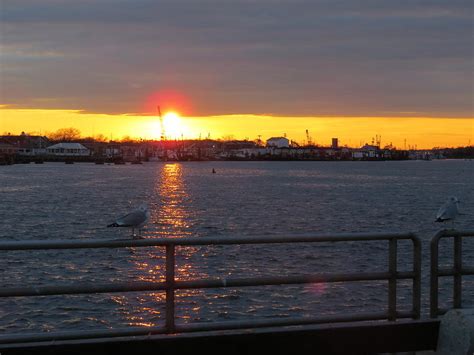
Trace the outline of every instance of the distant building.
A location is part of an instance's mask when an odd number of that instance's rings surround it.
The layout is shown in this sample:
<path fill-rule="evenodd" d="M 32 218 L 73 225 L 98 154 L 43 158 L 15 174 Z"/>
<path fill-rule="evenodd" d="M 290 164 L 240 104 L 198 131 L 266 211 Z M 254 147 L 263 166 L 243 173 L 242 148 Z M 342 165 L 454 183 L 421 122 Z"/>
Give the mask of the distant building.
<path fill-rule="evenodd" d="M 374 145 L 365 144 L 361 149 L 365 154 L 367 158 L 374 158 L 378 157 L 379 149 L 379 147 Z"/>
<path fill-rule="evenodd" d="M 10 144 L 0 142 L 0 156 L 12 155 L 16 154 L 18 149 L 14 146 Z"/>
<path fill-rule="evenodd" d="M 121 157 L 122 156 L 121 145 L 118 143 L 114 143 L 116 144 L 108 144 L 105 149 L 105 153 L 106 157 L 111 158 L 117 157 Z"/>
<path fill-rule="evenodd" d="M 98 158 L 102 158 L 106 156 L 106 152 L 105 152 L 108 145 L 108 143 L 104 142 L 100 142 L 89 140 L 91 141 L 82 141 L 81 144 L 83 144 L 86 148 L 90 150 L 90 155 Z"/>
<path fill-rule="evenodd" d="M 30 135 L 23 132 L 22 131 L 21 135 L 6 135 L 0 136 L 0 143 L 4 143 L 13 145 L 17 150 L 17 155 L 28 156 L 35 156 L 42 155 L 46 153 L 46 147 L 51 144 L 47 138 L 43 136 Z"/>
<path fill-rule="evenodd" d="M 367 157 L 367 152 L 359 150 L 353 150 L 352 153 L 352 158 L 357 160 L 362 159 L 368 158 Z"/>
<path fill-rule="evenodd" d="M 245 149 L 248 149 L 257 148 L 258 146 L 255 142 L 246 140 L 242 141 L 238 140 L 234 140 L 232 141 L 227 141 L 222 143 L 222 148 L 225 150 Z"/>
<path fill-rule="evenodd" d="M 366 144 L 360 148 L 363 150 L 370 151 L 375 151 L 379 150 L 379 147 L 375 145 L 372 145 Z"/>
<path fill-rule="evenodd" d="M 267 147 L 280 148 L 289 148 L 290 144 L 289 140 L 285 137 L 271 137 L 273 138 L 269 138 L 266 142 Z"/>
<path fill-rule="evenodd" d="M 47 147 L 46 152 L 51 155 L 62 156 L 89 156 L 91 151 L 80 143 L 59 143 L 54 145 Z"/>
<path fill-rule="evenodd" d="M 338 138 L 332 138 L 332 142 L 331 147 L 335 149 L 338 148 Z"/>
<path fill-rule="evenodd" d="M 219 158 L 224 159 L 257 159 L 265 156 L 269 156 L 271 153 L 271 149 L 263 148 L 243 148 L 245 149 L 240 149 L 226 150 L 222 151 L 218 156 Z"/>

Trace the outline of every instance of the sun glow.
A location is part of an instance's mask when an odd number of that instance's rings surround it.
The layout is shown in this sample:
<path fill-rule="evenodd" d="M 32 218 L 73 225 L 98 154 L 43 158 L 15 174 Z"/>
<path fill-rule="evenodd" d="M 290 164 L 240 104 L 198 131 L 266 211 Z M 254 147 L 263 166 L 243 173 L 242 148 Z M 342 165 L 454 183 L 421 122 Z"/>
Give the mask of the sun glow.
<path fill-rule="evenodd" d="M 163 117 L 163 127 L 165 131 L 164 134 L 166 137 L 170 139 L 177 138 L 183 134 L 183 128 L 184 128 L 182 124 L 181 118 L 178 113 L 174 112 L 167 112 Z"/>

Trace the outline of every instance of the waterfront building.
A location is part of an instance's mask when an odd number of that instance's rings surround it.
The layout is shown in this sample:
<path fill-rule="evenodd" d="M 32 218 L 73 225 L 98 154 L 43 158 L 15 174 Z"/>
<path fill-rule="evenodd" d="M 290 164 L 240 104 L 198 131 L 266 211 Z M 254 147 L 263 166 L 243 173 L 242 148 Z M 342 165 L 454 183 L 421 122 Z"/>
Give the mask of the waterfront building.
<path fill-rule="evenodd" d="M 11 156 L 16 154 L 18 150 L 19 149 L 10 144 L 6 143 L 1 143 L 0 141 L 0 157 L 5 156 Z"/>
<path fill-rule="evenodd" d="M 278 148 L 289 148 L 290 144 L 290 140 L 285 137 L 271 137 L 273 138 L 269 138 L 266 142 L 267 147 Z"/>
<path fill-rule="evenodd" d="M 30 135 L 23 132 L 19 135 L 6 135 L 0 136 L 0 143 L 10 144 L 16 148 L 16 152 L 15 153 L 21 156 L 38 156 L 46 154 L 46 147 L 52 144 L 47 137 L 35 135 Z"/>
<path fill-rule="evenodd" d="M 374 145 L 365 144 L 362 148 L 361 146 L 361 150 L 364 154 L 366 158 L 375 158 L 379 157 L 379 153 L 380 149 L 378 146 Z"/>
<path fill-rule="evenodd" d="M 72 157 L 79 156 L 90 156 L 90 150 L 86 148 L 86 147 L 79 143 L 69 143 L 63 142 L 48 147 L 46 150 L 47 154 L 51 155 L 60 156 L 68 156 Z"/>

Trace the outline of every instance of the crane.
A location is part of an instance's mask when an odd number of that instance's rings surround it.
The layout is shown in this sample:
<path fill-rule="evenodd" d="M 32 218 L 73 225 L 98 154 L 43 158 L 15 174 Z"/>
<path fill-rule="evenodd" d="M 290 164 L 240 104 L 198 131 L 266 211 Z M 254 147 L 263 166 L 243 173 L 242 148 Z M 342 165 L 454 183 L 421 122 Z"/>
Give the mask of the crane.
<path fill-rule="evenodd" d="M 310 146 L 312 145 L 311 137 L 309 135 L 309 131 L 310 130 L 306 129 L 306 135 L 307 141 L 307 145 Z"/>
<path fill-rule="evenodd" d="M 163 120 L 160 108 L 160 106 L 157 106 L 158 113 L 160 121 L 160 128 L 161 132 L 160 139 L 162 141 L 166 140 L 165 129 Z"/>
<path fill-rule="evenodd" d="M 379 147 L 380 149 L 381 143 L 381 135 L 376 135 L 376 143 L 377 147 Z"/>

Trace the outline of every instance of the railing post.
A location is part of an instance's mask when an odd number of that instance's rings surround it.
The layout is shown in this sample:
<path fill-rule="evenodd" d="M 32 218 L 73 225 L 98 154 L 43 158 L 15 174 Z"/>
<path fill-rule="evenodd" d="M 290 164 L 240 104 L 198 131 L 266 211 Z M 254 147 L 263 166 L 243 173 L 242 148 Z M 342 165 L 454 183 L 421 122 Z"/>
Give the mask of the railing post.
<path fill-rule="evenodd" d="M 444 232 L 442 231 L 436 234 L 432 239 L 430 245 L 430 279 L 430 318 L 437 318 L 438 314 L 438 293 L 439 283 L 438 274 L 439 250 L 438 246 L 440 238 L 443 236 Z"/>
<path fill-rule="evenodd" d="M 457 235 L 453 237 L 454 247 L 454 265 L 453 292 L 453 308 L 462 308 L 462 236 Z"/>
<path fill-rule="evenodd" d="M 397 288 L 397 239 L 392 237 L 389 241 L 389 271 L 390 275 L 388 291 L 388 321 L 395 321 L 397 316 L 396 308 Z"/>
<path fill-rule="evenodd" d="M 413 291 L 412 300 L 413 310 L 412 308 L 413 314 L 413 319 L 420 319 L 421 311 L 421 261 L 422 257 L 421 250 L 421 242 L 419 238 L 415 235 L 413 235 L 413 270 L 414 274 L 413 283 Z"/>
<path fill-rule="evenodd" d="M 174 333 L 175 329 L 175 248 L 174 244 L 167 244 L 166 247 L 166 325 L 165 323 L 167 333 Z"/>

